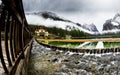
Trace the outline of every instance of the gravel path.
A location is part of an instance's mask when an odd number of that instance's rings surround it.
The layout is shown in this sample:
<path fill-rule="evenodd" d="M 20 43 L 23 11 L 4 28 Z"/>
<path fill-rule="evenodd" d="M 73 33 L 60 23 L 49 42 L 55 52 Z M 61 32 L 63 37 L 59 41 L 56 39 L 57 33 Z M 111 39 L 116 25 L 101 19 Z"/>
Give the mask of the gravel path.
<path fill-rule="evenodd" d="M 68 52 L 69 51 L 65 52 L 57 50 L 52 50 L 48 48 L 46 48 L 40 45 L 36 42 L 34 40 L 33 46 L 31 51 L 31 55 L 28 69 L 28 75 L 120 75 L 120 53 L 115 53 L 99 54 L 87 54 Z"/>

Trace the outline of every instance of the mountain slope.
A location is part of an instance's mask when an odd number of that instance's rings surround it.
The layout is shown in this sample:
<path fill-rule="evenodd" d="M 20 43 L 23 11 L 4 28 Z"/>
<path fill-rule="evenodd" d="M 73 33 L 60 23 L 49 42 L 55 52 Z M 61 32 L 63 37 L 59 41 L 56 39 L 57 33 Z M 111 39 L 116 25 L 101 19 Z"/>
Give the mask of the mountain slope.
<path fill-rule="evenodd" d="M 66 19 L 63 18 L 59 16 L 54 13 L 50 12 L 40 12 L 36 13 L 27 13 L 26 16 L 29 24 L 35 24 L 39 25 L 52 26 L 52 27 L 55 26 L 59 28 L 66 29 L 67 27 L 67 30 L 73 29 L 71 28 L 79 29 L 79 30 L 89 34 L 95 35 L 99 34 L 103 35 L 101 34 L 105 34 L 108 33 L 106 34 L 113 33 L 111 34 L 118 33 L 120 32 L 120 14 L 116 14 L 112 19 L 105 20 L 107 21 L 103 24 L 103 29 L 101 33 L 99 33 L 99 32 L 95 25 L 93 24 L 83 24 L 83 25 L 79 23 L 76 23 L 70 20 Z"/>
<path fill-rule="evenodd" d="M 90 25 L 85 24 L 83 25 L 82 26 L 82 27 L 90 31 L 97 32 L 98 32 L 98 31 L 95 25 L 94 24 L 90 24 Z"/>
<path fill-rule="evenodd" d="M 120 31 L 120 14 L 116 14 L 113 19 L 106 20 L 106 21 L 103 25 L 103 33 L 119 33 Z"/>
<path fill-rule="evenodd" d="M 58 16 L 55 13 L 52 13 L 52 12 L 38 12 L 38 13 L 31 13 L 31 14 L 27 14 L 27 15 L 34 15 L 40 18 L 42 17 L 42 19 L 44 19 L 45 22 L 48 23 L 49 22 L 49 25 L 48 26 L 50 26 L 50 24 L 53 26 L 61 27 L 62 28 L 65 29 L 67 26 L 69 26 L 69 28 L 75 28 L 85 32 L 85 33 L 88 33 L 88 34 L 98 34 L 99 33 L 95 25 L 94 24 L 87 25 L 86 23 L 85 25 L 82 25 L 78 23 L 76 23 L 69 20 L 60 17 Z M 44 23 L 43 25 L 46 24 Z M 54 22 L 55 24 L 53 24 Z M 52 22 L 50 23 L 50 22 Z M 51 23 L 52 23 L 52 24 Z"/>

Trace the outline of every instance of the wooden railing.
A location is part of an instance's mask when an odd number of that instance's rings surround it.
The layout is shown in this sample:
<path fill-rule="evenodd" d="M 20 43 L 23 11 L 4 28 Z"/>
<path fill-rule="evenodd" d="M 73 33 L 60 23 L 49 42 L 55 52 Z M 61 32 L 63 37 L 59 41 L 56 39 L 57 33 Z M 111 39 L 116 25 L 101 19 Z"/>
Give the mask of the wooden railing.
<path fill-rule="evenodd" d="M 67 51 L 79 53 L 83 53 L 96 54 L 110 53 L 112 52 L 113 53 L 120 52 L 120 47 L 116 47 L 112 48 L 113 47 L 109 48 L 97 48 L 91 49 L 93 48 L 89 49 L 85 48 L 87 49 L 77 48 L 63 47 L 51 45 L 50 44 L 46 44 L 42 42 L 40 41 L 42 40 L 36 39 L 35 39 L 39 44 L 45 47 L 50 48 L 52 49 L 50 50 L 54 50 Z M 62 40 L 58 42 L 62 42 L 61 41 L 63 42 L 64 41 Z M 67 41 L 65 40 L 65 42 L 69 42 Z M 76 40 L 71 41 L 73 42 Z M 54 40 L 57 41 L 59 40 Z M 52 39 L 51 41 L 53 41 Z M 79 42 L 81 42 L 80 40 Z"/>
<path fill-rule="evenodd" d="M 27 62 L 27 57 L 28 59 L 26 52 L 25 54 L 26 50 L 28 53 L 31 47 L 31 42 L 32 44 L 31 40 L 32 36 L 31 38 L 31 33 L 28 26 L 25 16 L 23 8 L 22 0 L 2 0 L 0 6 L 0 74 L 14 75 L 18 74 L 25 75 L 25 74 L 22 69 L 23 69 L 25 65 Z M 19 67 L 21 63 L 22 64 L 24 65 L 23 67 L 21 69 L 20 73 L 18 73 L 17 72 L 18 68 L 18 65 Z"/>

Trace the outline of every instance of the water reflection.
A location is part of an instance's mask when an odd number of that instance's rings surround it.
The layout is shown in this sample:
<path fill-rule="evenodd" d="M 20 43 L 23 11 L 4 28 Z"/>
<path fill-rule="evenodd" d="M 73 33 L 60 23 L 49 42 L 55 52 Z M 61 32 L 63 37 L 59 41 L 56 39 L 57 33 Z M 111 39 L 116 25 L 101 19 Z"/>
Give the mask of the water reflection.
<path fill-rule="evenodd" d="M 96 48 L 104 48 L 104 45 L 102 41 L 99 41 L 96 46 Z"/>

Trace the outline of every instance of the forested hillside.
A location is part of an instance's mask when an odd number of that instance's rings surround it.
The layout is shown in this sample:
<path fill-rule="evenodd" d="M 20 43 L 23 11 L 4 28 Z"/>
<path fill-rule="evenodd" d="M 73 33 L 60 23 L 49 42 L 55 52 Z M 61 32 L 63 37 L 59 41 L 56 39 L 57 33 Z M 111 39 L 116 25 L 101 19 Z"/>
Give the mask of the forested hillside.
<path fill-rule="evenodd" d="M 65 29 L 67 30 L 65 30 L 61 28 L 53 27 L 46 27 L 42 25 L 40 26 L 34 25 L 30 25 L 30 28 L 33 33 L 34 36 L 34 32 L 36 28 L 41 27 L 45 29 L 51 34 L 53 34 L 57 36 L 64 37 L 67 35 L 70 35 L 75 38 L 85 37 L 87 34 L 77 29 L 74 29 L 74 28 L 70 30 Z"/>

